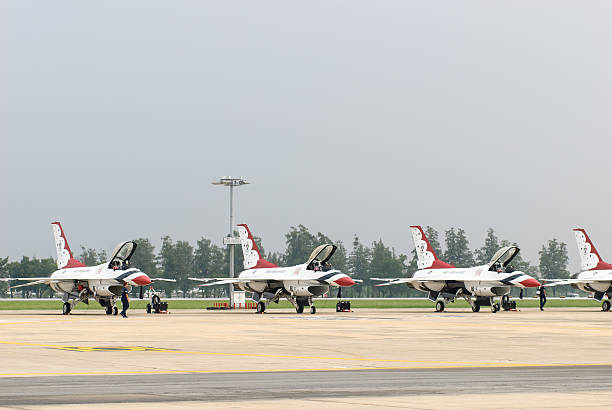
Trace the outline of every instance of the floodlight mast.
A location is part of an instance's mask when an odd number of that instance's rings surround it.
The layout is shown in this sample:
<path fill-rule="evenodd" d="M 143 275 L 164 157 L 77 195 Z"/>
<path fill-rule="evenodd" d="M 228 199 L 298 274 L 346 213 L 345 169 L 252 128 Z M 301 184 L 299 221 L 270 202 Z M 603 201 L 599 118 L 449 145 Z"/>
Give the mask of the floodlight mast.
<path fill-rule="evenodd" d="M 229 176 L 225 176 L 216 181 L 211 182 L 213 185 L 228 186 L 230 189 L 230 205 L 229 238 L 233 237 L 234 222 L 233 209 L 233 188 L 251 183 L 242 177 L 238 178 Z M 230 259 L 229 264 L 230 271 L 229 274 L 230 278 L 234 278 L 234 244 L 228 241 Z M 234 306 L 234 297 L 233 284 L 229 284 L 229 306 L 231 310 Z"/>

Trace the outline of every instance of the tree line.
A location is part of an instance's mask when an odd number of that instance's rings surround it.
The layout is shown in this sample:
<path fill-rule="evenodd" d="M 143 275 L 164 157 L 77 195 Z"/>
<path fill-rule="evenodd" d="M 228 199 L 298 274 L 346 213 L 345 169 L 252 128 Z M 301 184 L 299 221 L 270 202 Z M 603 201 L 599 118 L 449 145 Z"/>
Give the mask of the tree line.
<path fill-rule="evenodd" d="M 344 291 L 345 297 L 417 297 L 425 294 L 403 286 L 376 287 L 366 279 L 373 277 L 405 277 L 417 270 L 416 253 L 413 249 L 410 255 L 399 253 L 380 239 L 368 245 L 361 242 L 359 237 L 355 235 L 349 249 L 340 241 L 335 241 L 321 232 L 313 233 L 303 225 L 298 225 L 285 234 L 286 248 L 283 252 L 265 252 L 261 238 L 254 238 L 264 258 L 281 266 L 289 266 L 304 263 L 316 246 L 325 243 L 334 243 L 338 248 L 330 262 L 337 269 L 365 282 Z M 194 244 L 180 240 L 175 241 L 169 236 L 164 236 L 158 253 L 148 238 L 139 238 L 134 240 L 138 245 L 130 263 L 150 276 L 175 279 L 176 283 L 156 283 L 155 288 L 162 291 L 167 296 L 190 297 L 226 297 L 228 286 L 220 286 L 200 288 L 188 277 L 227 277 L 229 270 L 229 253 L 227 247 L 216 245 L 209 239 L 203 237 Z M 500 238 L 489 228 L 481 248 L 472 249 L 463 229 L 451 228 L 444 232 L 444 240 L 434 228 L 427 226 L 424 230 L 434 250 L 440 259 L 458 267 L 465 267 L 488 263 L 499 248 L 517 243 Z M 553 238 L 542 245 L 537 266 L 523 259 L 520 253 L 511 263 L 515 269 L 542 278 L 569 278 L 567 245 Z M 56 268 L 55 259 L 23 256 L 20 261 L 9 262 L 9 258 L 0 258 L 0 277 L 48 277 Z M 108 262 L 107 252 L 82 246 L 78 259 L 88 266 Z M 21 297 L 51 297 L 53 292 L 45 285 L 14 289 Z M 242 251 L 239 246 L 235 250 L 235 272 L 241 272 L 243 265 Z M 7 282 L 0 282 L 0 294 L 6 297 L 8 290 Z M 553 288 L 553 292 L 563 294 L 569 290 Z M 337 296 L 332 292 L 331 297 Z"/>

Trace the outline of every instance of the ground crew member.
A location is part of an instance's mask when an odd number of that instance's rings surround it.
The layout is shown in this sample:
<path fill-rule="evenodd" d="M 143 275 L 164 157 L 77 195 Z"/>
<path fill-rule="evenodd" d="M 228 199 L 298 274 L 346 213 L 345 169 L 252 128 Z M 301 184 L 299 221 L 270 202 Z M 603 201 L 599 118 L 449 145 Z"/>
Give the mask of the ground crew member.
<path fill-rule="evenodd" d="M 540 310 L 543 311 L 544 305 L 545 305 L 547 300 L 545 292 L 545 288 L 543 284 L 538 290 L 539 297 L 540 301 Z"/>
<path fill-rule="evenodd" d="M 123 309 L 122 309 L 121 313 L 120 313 L 122 317 L 127 318 L 127 314 L 126 313 L 129 307 L 129 287 L 128 289 L 129 284 L 124 282 L 124 286 L 122 290 L 121 300 Z"/>

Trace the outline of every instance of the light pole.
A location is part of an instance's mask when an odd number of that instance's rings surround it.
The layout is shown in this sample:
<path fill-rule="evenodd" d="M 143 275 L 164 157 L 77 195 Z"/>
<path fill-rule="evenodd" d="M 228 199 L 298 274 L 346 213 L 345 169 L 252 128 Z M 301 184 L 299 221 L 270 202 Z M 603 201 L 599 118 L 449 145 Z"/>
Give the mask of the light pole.
<path fill-rule="evenodd" d="M 243 177 L 237 178 L 229 176 L 225 176 L 217 181 L 212 182 L 213 185 L 228 186 L 230 189 L 230 213 L 229 232 L 228 237 L 224 239 L 223 243 L 229 246 L 229 265 L 230 270 L 229 274 L 230 278 L 234 278 L 234 249 L 233 245 L 239 244 L 239 239 L 233 237 L 234 222 L 233 217 L 233 193 L 234 187 L 250 184 Z M 234 303 L 233 284 L 229 284 L 229 307 L 233 308 Z"/>

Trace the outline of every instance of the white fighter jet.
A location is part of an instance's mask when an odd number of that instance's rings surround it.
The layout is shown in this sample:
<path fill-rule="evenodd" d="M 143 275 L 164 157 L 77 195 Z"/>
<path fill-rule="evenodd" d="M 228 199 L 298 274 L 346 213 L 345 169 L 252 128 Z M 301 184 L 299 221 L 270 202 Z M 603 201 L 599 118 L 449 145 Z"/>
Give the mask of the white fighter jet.
<path fill-rule="evenodd" d="M 244 270 L 235 278 L 189 278 L 196 281 L 208 282 L 198 286 L 212 286 L 224 284 L 232 284 L 236 289 L 252 292 L 252 298 L 257 302 L 257 313 L 263 313 L 271 301 L 277 303 L 282 298 L 289 300 L 294 306 L 298 314 L 303 312 L 305 306 L 310 306 L 310 313 L 315 315 L 316 309 L 313 303 L 313 298 L 328 293 L 330 286 L 339 287 L 348 287 L 354 285 L 356 281 L 347 275 L 333 268 L 329 261 L 338 247 L 332 244 L 324 244 L 317 247 L 312 253 L 306 263 L 289 267 L 280 267 L 262 258 L 259 250 L 247 225 L 241 224 L 237 226 L 244 258 Z"/>
<path fill-rule="evenodd" d="M 418 260 L 418 270 L 410 278 L 370 278 L 374 280 L 386 282 L 376 286 L 386 286 L 398 284 L 405 284 L 418 290 L 428 293 L 428 297 L 431 301 L 436 302 L 436 311 L 441 312 L 445 310 L 445 303 L 454 302 L 457 297 L 462 297 L 471 305 L 473 312 L 478 312 L 481 306 L 491 306 L 491 311 L 495 313 L 500 310 L 500 304 L 495 302 L 494 297 L 500 297 L 503 308 L 509 310 L 509 293 L 513 286 L 523 288 L 540 286 L 539 282 L 531 276 L 519 271 L 514 271 L 509 262 L 519 253 L 519 248 L 515 246 L 504 247 L 497 251 L 489 264 L 466 268 L 457 268 L 438 259 L 425 234 L 420 226 L 410 226 Z"/>
<path fill-rule="evenodd" d="M 109 262 L 94 266 L 87 266 L 75 259 L 69 246 L 60 222 L 53 222 L 52 224 L 57 253 L 57 264 L 58 270 L 52 273 L 50 277 L 4 278 L 5 281 L 30 281 L 23 284 L 11 287 L 15 288 L 43 284 L 50 286 L 54 291 L 60 293 L 64 302 L 63 309 L 63 314 L 69 314 L 74 306 L 80 302 L 88 303 L 90 298 L 96 299 L 105 310 L 108 315 L 112 314 L 117 315 L 118 310 L 115 304 L 115 298 L 120 297 L 124 283 L 134 286 L 141 286 L 140 296 L 142 300 L 143 286 L 151 284 L 153 280 L 175 281 L 161 278 L 152 279 L 146 274 L 138 269 L 130 267 L 129 260 L 136 250 L 137 244 L 132 241 L 121 242 L 116 247 Z"/>
<path fill-rule="evenodd" d="M 603 261 L 595 247 L 584 229 L 577 227 L 574 231 L 579 252 L 581 259 L 581 267 L 582 271 L 571 275 L 570 279 L 550 279 L 551 283 L 547 283 L 545 287 L 570 284 L 574 288 L 588 292 L 592 292 L 594 299 L 602 303 L 602 310 L 609 311 L 611 307 L 612 291 L 612 265 Z M 608 298 L 603 300 L 604 296 Z"/>

